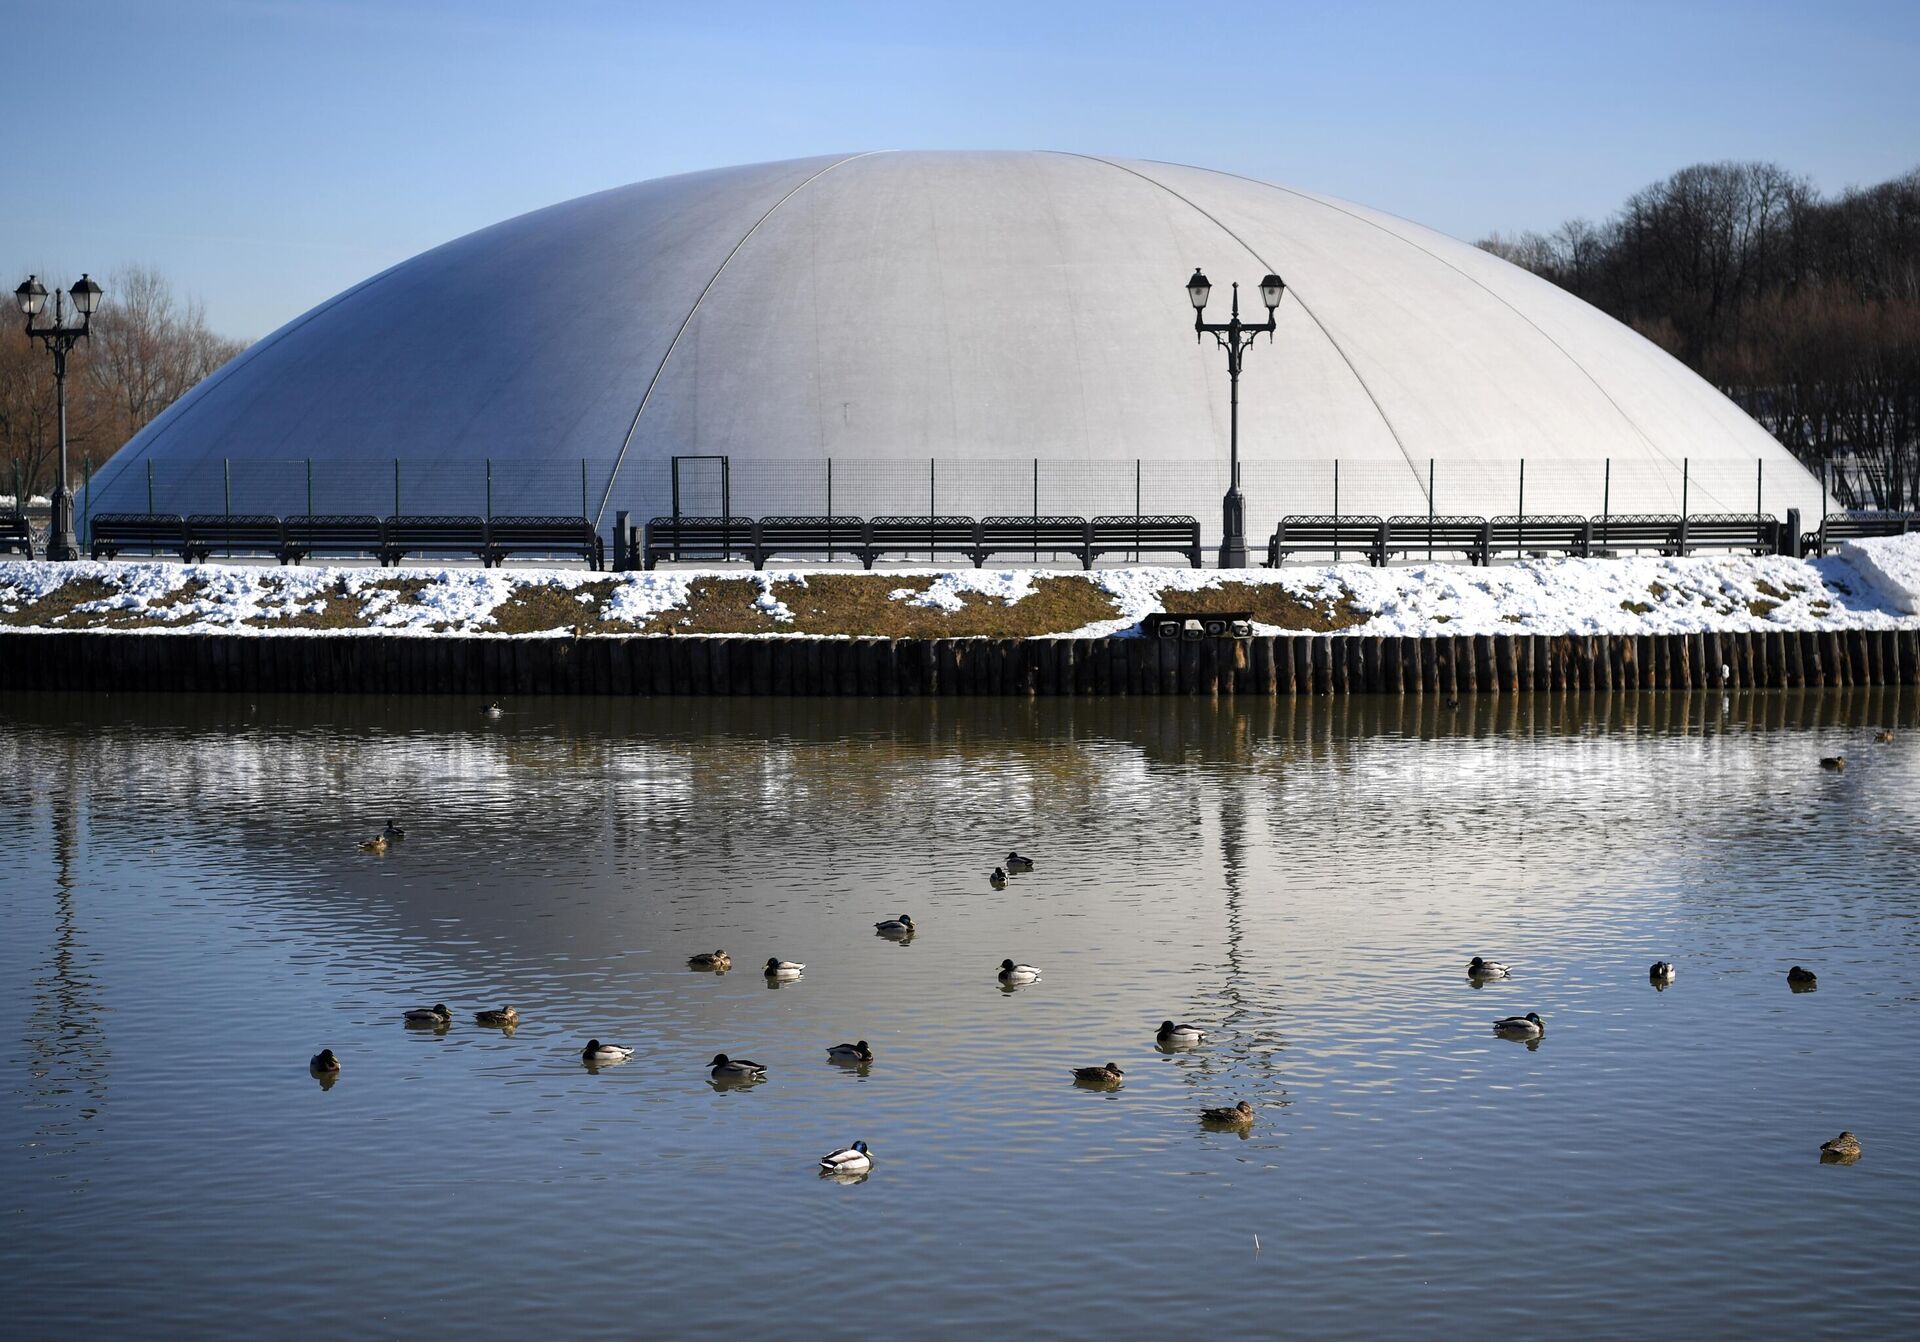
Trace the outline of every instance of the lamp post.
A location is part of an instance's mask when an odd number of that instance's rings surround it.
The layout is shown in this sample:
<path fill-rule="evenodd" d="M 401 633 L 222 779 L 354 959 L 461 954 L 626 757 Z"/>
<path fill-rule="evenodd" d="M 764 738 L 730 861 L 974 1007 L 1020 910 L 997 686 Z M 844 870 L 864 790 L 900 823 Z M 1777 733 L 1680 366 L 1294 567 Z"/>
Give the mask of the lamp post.
<path fill-rule="evenodd" d="M 46 305 L 47 289 L 32 275 L 15 290 L 16 305 L 26 318 L 25 330 L 29 337 L 38 337 L 54 355 L 57 390 L 59 448 L 57 485 L 46 552 L 49 561 L 69 561 L 80 557 L 75 527 L 74 495 L 69 482 L 67 451 L 67 423 L 64 385 L 67 355 L 79 341 L 90 339 L 90 322 L 104 292 L 86 273 L 67 291 L 55 290 L 52 325 L 37 328 L 34 321 Z M 65 307 L 69 296 L 81 320 L 77 326 L 67 325 Z"/>
<path fill-rule="evenodd" d="M 1234 283 L 1231 318 L 1227 323 L 1208 323 L 1203 318 L 1212 285 L 1198 267 L 1186 286 L 1195 314 L 1196 342 L 1206 333 L 1214 334 L 1220 347 L 1226 351 L 1230 381 L 1230 485 L 1223 501 L 1223 532 L 1218 561 L 1221 569 L 1248 567 L 1244 498 L 1242 494 L 1237 441 L 1238 383 L 1244 350 L 1258 333 L 1272 334 L 1276 329 L 1275 310 L 1284 292 L 1284 282 L 1275 274 L 1267 274 L 1260 283 L 1260 291 L 1269 315 L 1264 325 L 1243 324 L 1238 309 L 1238 284 Z"/>

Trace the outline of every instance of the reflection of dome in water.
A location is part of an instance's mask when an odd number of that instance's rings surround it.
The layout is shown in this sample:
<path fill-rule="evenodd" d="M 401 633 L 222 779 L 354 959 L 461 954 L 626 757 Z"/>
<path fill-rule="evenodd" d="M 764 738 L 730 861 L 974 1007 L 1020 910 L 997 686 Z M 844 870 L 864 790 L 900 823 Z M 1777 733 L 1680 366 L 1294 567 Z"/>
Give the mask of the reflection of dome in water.
<path fill-rule="evenodd" d="M 532 212 L 448 243 L 359 284 L 259 342 L 150 426 L 100 473 L 93 508 L 143 507 L 149 460 L 166 507 L 220 507 L 222 460 L 231 460 L 236 510 L 305 511 L 303 469 L 268 464 L 314 459 L 319 511 L 392 510 L 392 457 L 405 458 L 404 512 L 479 511 L 491 458 L 497 508 L 560 511 L 665 510 L 671 455 L 728 454 L 736 513 L 826 511 L 824 458 L 836 458 L 835 512 L 926 512 L 929 458 L 938 458 L 933 506 L 944 512 L 1131 512 L 1138 457 L 1147 511 L 1188 511 L 1216 524 L 1228 442 L 1224 360 L 1211 341 L 1196 348 L 1184 280 L 1199 265 L 1216 283 L 1211 319 L 1224 320 L 1231 280 L 1247 284 L 1245 316 L 1265 318 L 1253 283 L 1270 268 L 1288 281 L 1276 338 L 1249 353 L 1241 423 L 1253 531 L 1282 513 L 1328 508 L 1331 458 L 1343 459 L 1342 510 L 1425 512 L 1429 457 L 1441 513 L 1514 512 L 1518 458 L 1527 458 L 1527 511 L 1600 512 L 1604 460 L 1611 459 L 1612 510 L 1678 508 L 1681 458 L 1693 458 L 1692 511 L 1751 509 L 1760 458 L 1767 509 L 1819 508 L 1818 486 L 1769 436 L 1713 388 L 1633 332 L 1555 287 L 1468 245 L 1374 210 L 1217 171 L 1048 152 L 863 154 L 721 169 L 630 185 Z"/>

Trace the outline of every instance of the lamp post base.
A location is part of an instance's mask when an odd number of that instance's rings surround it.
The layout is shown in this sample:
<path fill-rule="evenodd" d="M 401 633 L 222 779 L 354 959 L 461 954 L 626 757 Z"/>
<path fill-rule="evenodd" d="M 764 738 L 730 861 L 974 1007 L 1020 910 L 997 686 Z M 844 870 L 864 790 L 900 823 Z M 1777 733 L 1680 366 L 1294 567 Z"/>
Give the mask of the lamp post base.
<path fill-rule="evenodd" d="M 70 488 L 63 487 L 55 490 L 45 558 L 54 562 L 66 562 L 81 558 L 76 532 L 74 495 Z"/>
<path fill-rule="evenodd" d="M 1244 569 L 1249 567 L 1245 528 L 1245 511 L 1244 498 L 1238 488 L 1229 490 L 1223 501 L 1223 532 L 1218 554 L 1218 567 L 1222 569 Z"/>

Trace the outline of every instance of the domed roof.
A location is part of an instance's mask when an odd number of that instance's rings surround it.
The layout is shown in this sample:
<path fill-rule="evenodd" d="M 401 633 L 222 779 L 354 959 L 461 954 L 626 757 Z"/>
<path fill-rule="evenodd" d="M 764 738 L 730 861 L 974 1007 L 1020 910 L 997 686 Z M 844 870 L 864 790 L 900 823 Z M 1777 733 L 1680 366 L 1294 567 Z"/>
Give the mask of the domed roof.
<path fill-rule="evenodd" d="M 1051 473 L 1045 511 L 1121 511 L 1113 482 L 1146 458 L 1151 511 L 1190 511 L 1214 522 L 1229 438 L 1225 361 L 1210 338 L 1196 348 L 1185 281 L 1197 265 L 1215 282 L 1209 320 L 1224 320 L 1233 281 L 1244 284 L 1242 315 L 1264 321 L 1256 284 L 1271 269 L 1287 281 L 1274 337 L 1250 351 L 1240 389 L 1240 441 L 1255 532 L 1282 512 L 1322 510 L 1328 465 L 1343 461 L 1346 511 L 1425 511 L 1430 458 L 1439 512 L 1513 512 L 1517 462 L 1527 459 L 1526 511 L 1600 511 L 1679 507 L 1681 460 L 1692 458 L 1692 511 L 1751 509 L 1759 472 L 1768 509 L 1819 508 L 1818 484 L 1751 418 L 1656 346 L 1560 289 L 1471 246 L 1393 216 L 1313 193 L 1203 168 L 1052 152 L 879 152 L 727 168 L 638 183 L 528 213 L 450 242 L 362 282 L 261 340 L 159 417 L 101 471 L 93 507 L 138 506 L 148 461 L 162 481 L 259 478 L 302 458 L 338 475 L 352 463 L 404 459 L 411 511 L 475 511 L 483 461 L 510 478 L 556 477 L 559 499 L 587 497 L 590 513 L 664 510 L 664 460 L 699 453 L 732 458 L 738 513 L 823 511 L 812 476 L 826 457 L 844 463 L 835 511 L 860 511 L 853 461 L 899 463 L 901 471 L 1038 460 Z M 1099 476 L 1098 498 L 1079 503 L 1065 481 L 1076 468 Z M 977 510 L 1026 511 L 1024 483 L 1014 499 Z M 805 476 L 788 502 L 775 486 Z"/>

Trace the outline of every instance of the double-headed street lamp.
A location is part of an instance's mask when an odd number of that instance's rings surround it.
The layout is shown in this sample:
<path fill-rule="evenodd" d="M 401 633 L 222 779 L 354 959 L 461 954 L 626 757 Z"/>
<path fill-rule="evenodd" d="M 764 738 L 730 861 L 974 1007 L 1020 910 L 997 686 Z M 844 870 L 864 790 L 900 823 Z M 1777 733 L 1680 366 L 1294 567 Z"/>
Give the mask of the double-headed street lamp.
<path fill-rule="evenodd" d="M 1284 283 L 1276 274 L 1265 275 L 1259 287 L 1269 315 L 1264 325 L 1243 324 L 1238 311 L 1238 284 L 1234 283 L 1232 314 L 1227 324 L 1204 322 L 1204 311 L 1210 296 L 1211 284 L 1198 267 L 1186 286 L 1195 314 L 1196 341 L 1204 334 L 1212 333 L 1227 354 L 1231 393 L 1230 430 L 1230 487 L 1223 501 L 1223 534 L 1219 554 L 1220 568 L 1244 568 L 1248 566 L 1244 500 L 1240 486 L 1240 471 L 1237 442 L 1238 382 L 1243 352 L 1258 332 L 1272 335 L 1276 328 L 1275 310 L 1284 292 Z"/>
<path fill-rule="evenodd" d="M 67 291 L 55 291 L 53 322 L 49 326 L 35 327 L 35 319 L 46 305 L 47 289 L 32 275 L 15 290 L 16 305 L 26 318 L 27 336 L 39 338 L 54 355 L 57 390 L 59 452 L 57 485 L 46 553 L 47 560 L 64 561 L 80 558 L 75 525 L 74 497 L 68 475 L 66 403 L 64 387 L 67 355 L 77 342 L 90 338 L 90 322 L 104 292 L 86 273 Z M 65 306 L 69 296 L 81 320 L 77 326 L 67 326 Z"/>

